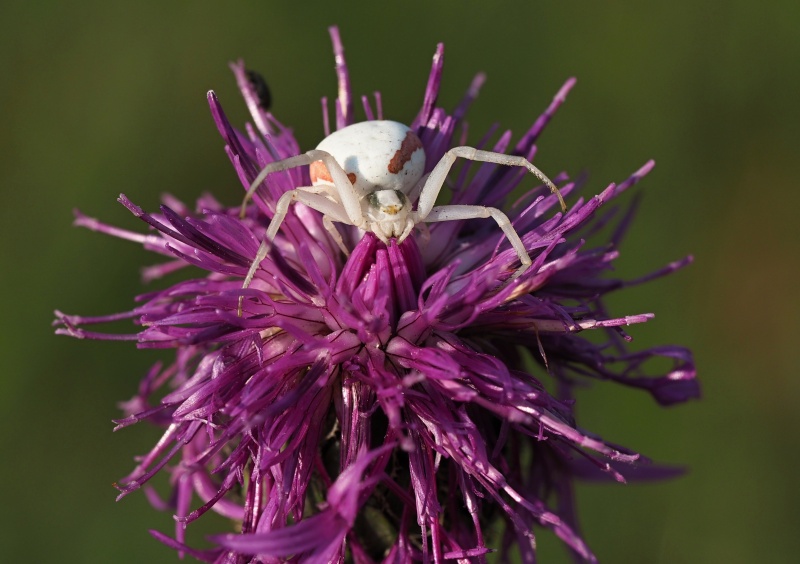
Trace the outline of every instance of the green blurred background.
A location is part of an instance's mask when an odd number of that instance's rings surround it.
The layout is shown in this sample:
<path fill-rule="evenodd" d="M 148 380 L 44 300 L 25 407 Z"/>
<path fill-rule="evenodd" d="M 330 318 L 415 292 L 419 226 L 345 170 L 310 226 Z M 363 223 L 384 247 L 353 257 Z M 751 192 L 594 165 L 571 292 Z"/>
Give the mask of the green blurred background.
<path fill-rule="evenodd" d="M 476 71 L 485 70 L 490 78 L 470 116 L 472 141 L 494 121 L 521 134 L 567 78 L 576 75 L 579 83 L 541 141 L 537 164 L 549 174 L 589 172 L 591 193 L 625 177 L 652 156 L 659 165 L 640 187 L 646 195 L 617 267 L 624 276 L 637 276 L 691 253 L 697 262 L 685 271 L 614 297 L 613 313 L 656 312 L 654 322 L 631 328 L 638 347 L 673 341 L 694 348 L 704 389 L 704 400 L 664 411 L 643 395 L 602 384 L 580 396 L 579 414 L 585 427 L 658 460 L 689 465 L 689 475 L 669 483 L 579 487 L 584 534 L 603 562 L 788 562 L 800 554 L 798 477 L 798 294 L 794 288 L 800 275 L 796 157 L 800 138 L 800 4 L 796 1 L 660 2 L 442 2 L 407 0 L 403 2 L 336 3 L 200 2 L 4 2 L 0 10 L 0 154 L 3 370 L 0 386 L 1 487 L 0 558 L 6 562 L 175 562 L 176 555 L 146 534 L 149 527 L 171 532 L 172 516 L 152 510 L 138 493 L 117 504 L 111 483 L 131 470 L 133 455 L 146 451 L 158 433 L 144 425 L 112 435 L 110 421 L 158 354 L 136 351 L 131 343 L 81 342 L 51 334 L 52 309 L 89 315 L 127 310 L 142 288 L 138 270 L 155 259 L 135 245 L 71 227 L 71 208 L 134 230 L 144 227 L 114 200 L 121 191 L 146 209 L 155 209 L 163 191 L 191 202 L 204 190 L 231 204 L 240 201 L 241 191 L 208 112 L 204 93 L 215 88 L 234 124 L 243 125 L 247 115 L 226 63 L 240 57 L 266 76 L 273 90 L 275 114 L 294 129 L 304 149 L 321 139 L 320 95 L 336 96 L 327 25 L 340 25 L 356 94 L 381 90 L 387 117 L 409 122 L 418 108 L 436 41 L 447 44 L 442 104 L 452 108 Z M 557 542 L 542 534 L 541 562 L 567 562 Z"/>

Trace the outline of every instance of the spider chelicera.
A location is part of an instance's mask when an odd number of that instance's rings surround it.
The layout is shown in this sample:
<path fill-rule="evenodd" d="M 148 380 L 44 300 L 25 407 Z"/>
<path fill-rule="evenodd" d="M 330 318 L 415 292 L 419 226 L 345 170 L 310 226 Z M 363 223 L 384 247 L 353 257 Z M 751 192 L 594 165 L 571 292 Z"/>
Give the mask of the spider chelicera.
<path fill-rule="evenodd" d="M 242 216 L 248 202 L 264 179 L 271 173 L 309 164 L 312 186 L 299 187 L 285 192 L 278 200 L 273 218 L 243 283 L 243 289 L 248 288 L 261 262 L 265 258 L 291 203 L 297 201 L 323 214 L 323 224 L 344 253 L 350 254 L 332 221 L 351 225 L 373 233 L 386 244 L 393 237 L 400 244 L 417 224 L 490 217 L 495 220 L 517 253 L 522 264 L 513 277 L 521 275 L 532 262 L 520 238 L 503 212 L 495 208 L 476 205 L 453 205 L 433 206 L 454 161 L 459 158 L 525 168 L 545 184 L 557 196 L 562 208 L 566 209 L 564 201 L 556 186 L 537 168 L 524 158 L 462 146 L 449 149 L 422 183 L 426 154 L 418 136 L 407 126 L 394 121 L 372 120 L 353 124 L 330 134 L 314 150 L 266 165 L 250 185 L 242 204 Z M 412 195 L 419 193 L 416 210 L 412 210 Z M 238 309 L 241 316 L 242 297 Z"/>

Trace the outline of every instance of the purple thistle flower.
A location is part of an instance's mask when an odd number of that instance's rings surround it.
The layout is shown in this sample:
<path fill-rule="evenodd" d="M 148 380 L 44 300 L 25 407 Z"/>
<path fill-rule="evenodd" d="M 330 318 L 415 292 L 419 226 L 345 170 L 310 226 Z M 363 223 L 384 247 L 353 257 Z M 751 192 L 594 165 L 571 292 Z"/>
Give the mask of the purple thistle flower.
<path fill-rule="evenodd" d="M 525 562 L 535 562 L 534 525 L 551 529 L 581 561 L 596 560 L 579 534 L 572 493 L 574 479 L 628 479 L 672 476 L 676 471 L 647 464 L 639 454 L 610 443 L 576 425 L 572 388 L 596 378 L 648 391 L 659 404 L 672 405 L 700 395 L 691 354 L 683 347 L 664 346 L 631 353 L 622 327 L 652 319 L 652 313 L 615 317 L 607 314 L 602 298 L 608 293 L 669 273 L 691 262 L 688 257 L 639 280 L 625 281 L 608 276 L 616 249 L 632 217 L 634 207 L 606 209 L 607 203 L 642 179 L 654 167 L 651 160 L 627 179 L 590 198 L 577 197 L 565 214 L 545 185 L 534 187 L 512 203 L 511 191 L 530 182 L 525 170 L 469 161 L 451 175 L 452 203 L 494 206 L 506 211 L 534 264 L 514 279 L 519 258 L 495 222 L 480 219 L 432 224 L 428 242 L 418 234 L 388 245 L 347 225 L 339 230 L 352 254 L 345 257 L 323 224 L 321 214 L 299 204 L 291 206 L 270 251 L 247 290 L 241 287 L 280 197 L 285 191 L 310 184 L 307 167 L 272 174 L 262 183 L 244 217 L 206 195 L 193 211 L 169 196 L 156 214 L 147 213 L 122 194 L 118 200 L 153 229 L 147 234 L 130 233 L 77 213 L 76 225 L 134 241 L 170 260 L 144 270 L 145 280 L 157 279 L 190 264 L 208 274 L 139 296 L 133 311 L 96 318 L 57 314 L 58 333 L 80 338 L 133 340 L 141 348 L 174 348 L 175 362 L 155 365 L 142 381 L 116 428 L 147 420 L 166 429 L 161 439 L 118 484 L 122 496 L 143 487 L 154 506 L 176 512 L 175 538 L 153 531 L 162 542 L 206 562 L 331 562 L 484 561 L 486 554 L 498 549 L 503 558 L 516 547 Z M 242 185 L 247 188 L 266 164 L 302 153 L 292 135 L 264 106 L 258 80 L 239 62 L 231 66 L 253 118 L 243 134 L 230 125 L 214 92 L 207 95 L 212 114 Z M 428 173 L 447 150 L 458 143 L 464 116 L 485 78 L 479 75 L 452 114 L 436 106 L 444 49 L 438 45 L 420 112 L 410 126 L 424 144 Z M 240 523 L 239 533 L 214 536 L 215 549 L 201 551 L 185 546 L 185 526 L 211 510 Z M 576 81 L 569 79 L 533 126 L 514 145 L 509 131 L 488 149 L 533 159 L 539 136 Z M 355 122 L 353 98 L 338 30 L 331 28 L 340 90 L 335 106 L 336 130 Z M 141 329 L 126 335 L 91 332 L 88 325 L 131 318 Z M 161 471 L 168 473 L 175 492 L 166 503 L 146 483 Z M 611 232 L 605 247 L 587 248 L 583 238 L 604 229 Z M 658 357 L 672 360 L 666 373 L 652 374 L 647 361 Z M 565 197 L 578 190 L 564 173 L 554 179 Z M 507 525 L 499 538 L 486 539 L 486 528 L 498 520 Z M 383 119 L 379 96 L 375 113 L 364 97 L 366 119 Z M 522 350 L 532 351 L 535 363 L 526 362 Z M 244 296 L 242 316 L 236 315 L 240 296 Z"/>

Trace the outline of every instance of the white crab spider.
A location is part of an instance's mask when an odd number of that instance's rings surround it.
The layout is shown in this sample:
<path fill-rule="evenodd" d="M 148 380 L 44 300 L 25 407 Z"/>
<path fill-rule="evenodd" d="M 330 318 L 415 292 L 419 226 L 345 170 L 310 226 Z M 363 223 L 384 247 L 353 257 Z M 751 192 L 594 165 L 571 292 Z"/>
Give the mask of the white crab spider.
<path fill-rule="evenodd" d="M 242 216 L 248 202 L 264 179 L 271 173 L 309 164 L 312 186 L 299 187 L 284 193 L 277 202 L 275 213 L 243 284 L 243 289 L 248 288 L 261 262 L 265 258 L 292 201 L 298 201 L 323 214 L 323 223 L 344 254 L 350 254 L 332 221 L 348 224 L 373 233 L 386 244 L 393 236 L 399 244 L 408 236 L 416 224 L 490 217 L 496 221 L 517 253 L 522 264 L 515 277 L 526 270 L 531 260 L 520 238 L 503 212 L 495 208 L 476 205 L 456 205 L 434 206 L 435 201 L 455 160 L 459 157 L 477 161 L 524 167 L 549 187 L 558 198 L 563 210 L 567 208 L 555 184 L 525 158 L 460 146 L 448 150 L 419 187 L 425 167 L 425 154 L 421 141 L 409 127 L 395 121 L 373 120 L 353 124 L 330 134 L 314 150 L 266 165 L 250 185 L 242 204 Z M 418 209 L 413 210 L 411 198 L 419 188 Z M 239 316 L 242 302 L 240 297 Z"/>

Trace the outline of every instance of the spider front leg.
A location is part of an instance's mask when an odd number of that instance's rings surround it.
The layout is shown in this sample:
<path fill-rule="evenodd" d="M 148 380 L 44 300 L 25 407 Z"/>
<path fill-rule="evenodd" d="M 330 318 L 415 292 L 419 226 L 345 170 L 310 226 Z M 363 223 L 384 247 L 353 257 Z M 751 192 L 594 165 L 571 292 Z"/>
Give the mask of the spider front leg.
<path fill-rule="evenodd" d="M 500 210 L 495 208 L 473 205 L 450 205 L 434 207 L 424 221 L 428 223 L 490 217 L 494 219 L 502 230 L 516 252 L 522 264 L 511 278 L 515 278 L 525 272 L 532 262 L 520 238 L 514 229 L 506 215 Z"/>
<path fill-rule="evenodd" d="M 293 201 L 297 201 L 323 214 L 323 223 L 339 246 L 347 253 L 340 235 L 332 224 L 331 220 L 349 224 L 351 223 L 342 204 L 334 201 L 324 195 L 316 193 L 317 187 L 300 187 L 284 193 L 276 204 L 276 210 L 265 236 L 260 245 L 243 283 L 242 289 L 248 288 L 252 281 L 258 268 L 268 253 L 272 243 L 288 211 L 289 206 Z M 244 296 L 240 296 L 238 301 L 237 314 L 241 318 Z"/>
<path fill-rule="evenodd" d="M 245 216 L 247 204 L 261 184 L 270 173 L 282 171 L 322 161 L 328 172 L 338 196 L 339 203 L 319 194 L 320 191 L 327 192 L 328 185 L 301 187 L 284 193 L 276 204 L 276 209 L 265 238 L 260 245 L 255 258 L 245 278 L 242 289 L 248 288 L 260 264 L 268 253 L 271 243 L 284 219 L 291 201 L 297 200 L 324 214 L 323 223 L 339 247 L 347 254 L 342 238 L 330 222 L 331 219 L 360 227 L 364 224 L 360 201 L 360 195 L 350 181 L 345 172 L 332 155 L 325 151 L 313 150 L 300 155 L 267 164 L 256 177 L 248 189 L 242 203 L 240 213 L 241 217 Z M 241 318 L 242 310 L 243 296 L 239 296 L 237 314 Z"/>
<path fill-rule="evenodd" d="M 345 245 L 341 235 L 334 225 L 333 225 L 331 217 L 327 215 L 323 215 L 323 224 L 326 229 L 337 244 L 340 249 L 347 258 L 351 254 Z"/>
<path fill-rule="evenodd" d="M 459 157 L 475 161 L 494 163 L 509 166 L 521 166 L 525 168 L 546 184 L 557 197 L 563 210 L 566 211 L 566 205 L 557 187 L 537 168 L 526 159 L 522 157 L 481 150 L 470 147 L 460 146 L 448 150 L 431 172 L 421 190 L 415 215 L 415 222 L 436 222 L 477 218 L 494 218 L 517 253 L 522 264 L 513 277 L 517 277 L 525 271 L 532 262 L 521 240 L 505 214 L 498 209 L 472 205 L 460 205 L 433 207 L 454 161 Z"/>
<path fill-rule="evenodd" d="M 563 211 L 566 211 L 566 205 L 558 189 L 550 179 L 536 167 L 526 159 L 522 157 L 481 150 L 465 146 L 459 146 L 448 150 L 430 173 L 420 193 L 417 209 L 417 220 L 423 222 L 433 208 L 436 199 L 456 158 L 464 158 L 469 160 L 499 164 L 510 166 L 517 166 L 524 167 L 546 185 L 552 193 L 556 195 Z"/>
<path fill-rule="evenodd" d="M 360 202 L 361 196 L 349 180 L 346 173 L 332 155 L 326 151 L 312 150 L 303 154 L 267 164 L 256 177 L 248 189 L 242 203 L 240 213 L 241 217 L 245 216 L 246 206 L 260 185 L 270 173 L 282 171 L 310 164 L 317 161 L 322 161 L 329 173 L 333 184 L 338 194 L 350 223 L 360 227 L 363 221 Z"/>

